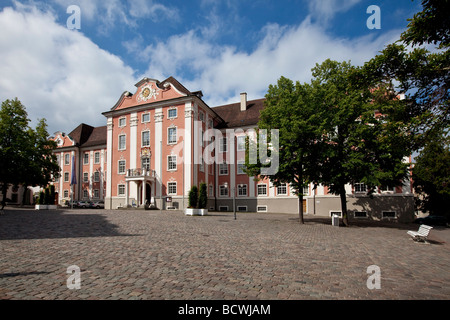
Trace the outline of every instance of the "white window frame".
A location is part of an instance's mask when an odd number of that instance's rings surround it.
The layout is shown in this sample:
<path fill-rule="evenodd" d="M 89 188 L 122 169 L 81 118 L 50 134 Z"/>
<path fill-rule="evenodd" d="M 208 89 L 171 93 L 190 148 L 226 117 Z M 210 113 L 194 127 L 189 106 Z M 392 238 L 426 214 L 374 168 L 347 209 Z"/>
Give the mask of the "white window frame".
<path fill-rule="evenodd" d="M 257 205 L 257 212 L 267 212 L 267 205 Z M 261 211 L 260 208 L 263 208 Z"/>
<path fill-rule="evenodd" d="M 219 175 L 222 176 L 227 176 L 229 173 L 228 164 L 226 163 L 220 163 L 219 166 Z M 223 170 L 224 167 L 222 166 L 226 166 L 226 170 Z M 226 172 L 226 173 L 223 172 L 227 171 Z"/>
<path fill-rule="evenodd" d="M 94 155 L 94 164 L 99 164 L 100 162 L 100 152 L 95 152 Z"/>
<path fill-rule="evenodd" d="M 68 198 L 69 196 L 69 190 L 65 190 L 63 191 L 64 197 L 64 198 Z"/>
<path fill-rule="evenodd" d="M 286 196 L 288 195 L 287 190 L 288 189 L 287 184 L 283 184 L 277 187 L 277 196 Z M 280 188 L 285 188 L 285 192 L 284 193 L 280 193 Z"/>
<path fill-rule="evenodd" d="M 228 152 L 228 141 L 227 137 L 223 137 L 219 139 L 219 152 L 225 153 Z"/>
<path fill-rule="evenodd" d="M 125 160 L 121 159 L 123 160 L 118 160 L 118 174 L 126 174 L 126 160 Z M 123 173 L 121 170 L 121 162 L 125 163 L 124 164 L 123 166 L 124 168 Z"/>
<path fill-rule="evenodd" d="M 100 173 L 99 171 L 95 171 L 93 177 L 93 182 L 100 182 Z"/>
<path fill-rule="evenodd" d="M 89 163 L 89 154 L 90 153 L 86 152 L 84 153 L 83 154 L 83 165 L 88 165 Z"/>
<path fill-rule="evenodd" d="M 245 148 L 246 136 L 244 135 L 240 135 L 242 136 L 237 136 L 237 143 L 236 141 L 237 147 L 237 151 L 243 151 L 247 150 Z M 244 140 L 240 142 L 239 140 Z"/>
<path fill-rule="evenodd" d="M 171 181 L 167 183 L 167 187 L 168 195 L 177 195 L 177 182 L 175 181 Z M 173 192 L 173 189 L 171 193 L 171 188 L 175 187 L 173 188 L 175 188 L 175 192 Z"/>
<path fill-rule="evenodd" d="M 99 189 L 94 189 L 93 192 L 93 198 L 98 199 L 99 199 Z"/>
<path fill-rule="evenodd" d="M 120 196 L 125 196 L 126 194 L 126 185 L 124 184 L 118 184 L 117 187 L 117 195 Z M 123 188 L 123 193 L 121 193 L 121 189 Z"/>
<path fill-rule="evenodd" d="M 64 172 L 64 182 L 69 182 L 70 176 L 69 172 Z"/>
<path fill-rule="evenodd" d="M 236 174 L 239 175 L 244 175 L 246 174 L 243 169 L 244 167 L 245 169 L 245 160 L 238 160 L 237 163 L 237 167 Z"/>
<path fill-rule="evenodd" d="M 126 119 L 127 121 L 126 117 L 120 117 L 118 120 L 118 128 L 119 126 L 121 128 L 126 127 Z"/>
<path fill-rule="evenodd" d="M 88 189 L 83 189 L 83 199 L 89 199 L 89 194 Z"/>
<path fill-rule="evenodd" d="M 168 155 L 167 158 L 167 171 L 176 171 L 177 169 L 177 156 L 175 155 Z"/>
<path fill-rule="evenodd" d="M 126 134 L 120 134 L 118 137 L 118 150 L 121 151 L 126 150 Z M 124 145 L 122 149 L 121 147 L 121 137 L 125 137 L 123 138 L 124 140 Z"/>
<path fill-rule="evenodd" d="M 170 119 L 176 119 L 178 116 L 178 112 L 177 107 L 170 107 L 167 112 L 167 118 Z M 171 111 L 175 111 L 175 116 L 170 116 Z"/>
<path fill-rule="evenodd" d="M 149 123 L 151 118 L 151 116 L 150 112 L 145 112 L 147 113 L 143 113 L 141 116 L 141 123 Z M 144 116 L 148 116 L 148 120 L 144 120 Z"/>
<path fill-rule="evenodd" d="M 241 212 L 246 212 L 248 211 L 248 207 L 246 206 L 239 205 L 238 207 L 237 205 L 236 211 Z M 244 208 L 244 210 L 239 209 L 241 208 Z"/>
<path fill-rule="evenodd" d="M 214 188 L 212 184 L 210 184 L 208 189 L 209 193 L 208 196 L 214 196 Z"/>
<path fill-rule="evenodd" d="M 248 196 L 248 185 L 246 184 L 238 184 L 237 187 L 237 196 L 240 197 L 244 197 Z M 245 191 L 245 194 L 242 192 Z"/>
<path fill-rule="evenodd" d="M 141 147 L 149 147 L 150 145 L 150 130 L 145 130 L 141 131 Z M 148 135 L 148 144 L 144 144 L 144 134 L 147 133 Z"/>
<path fill-rule="evenodd" d="M 167 128 L 167 143 L 170 144 L 176 144 L 177 142 L 177 128 L 176 126 L 172 126 Z M 171 130 L 175 130 L 175 141 L 172 141 L 171 138 L 171 133 L 170 135 Z"/>
<path fill-rule="evenodd" d="M 261 184 L 257 184 L 257 196 L 266 196 L 268 195 L 267 188 L 267 184 L 265 183 L 259 183 Z M 263 194 L 261 193 L 260 195 L 260 188 L 258 187 L 262 186 L 260 187 L 264 186 L 264 189 L 265 193 Z"/>
<path fill-rule="evenodd" d="M 366 185 L 363 183 L 356 183 L 352 186 L 354 187 L 354 192 L 357 193 L 366 193 L 367 191 L 367 185 Z"/>
<path fill-rule="evenodd" d="M 68 153 L 64 155 L 64 164 L 66 165 L 70 165 L 70 154 Z"/>
<path fill-rule="evenodd" d="M 83 183 L 88 183 L 89 181 L 89 173 L 87 172 L 83 172 Z"/>
<path fill-rule="evenodd" d="M 202 111 L 198 111 L 198 116 L 200 121 L 204 122 L 205 120 L 205 113 Z"/>
<path fill-rule="evenodd" d="M 227 197 L 229 196 L 229 192 L 228 187 L 224 185 L 220 185 L 219 188 L 219 197 Z M 221 193 L 223 192 L 221 191 L 226 190 L 226 194 Z"/>
<path fill-rule="evenodd" d="M 150 170 L 151 163 L 150 161 L 150 157 L 142 157 L 141 160 L 141 165 L 142 169 Z M 147 164 L 144 164 L 144 160 L 147 161 L 148 159 L 148 166 L 147 168 Z"/>

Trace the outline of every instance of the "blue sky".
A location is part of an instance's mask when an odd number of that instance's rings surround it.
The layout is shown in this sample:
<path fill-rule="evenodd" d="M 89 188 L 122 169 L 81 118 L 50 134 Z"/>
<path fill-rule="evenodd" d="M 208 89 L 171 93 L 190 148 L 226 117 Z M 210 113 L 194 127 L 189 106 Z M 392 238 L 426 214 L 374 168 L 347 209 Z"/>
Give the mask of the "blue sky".
<path fill-rule="evenodd" d="M 135 92 L 134 84 L 144 77 L 162 80 L 172 75 L 192 91 L 202 90 L 205 102 L 211 107 L 238 101 L 240 92 L 247 92 L 250 100 L 263 97 L 269 85 L 282 76 L 303 82 L 310 81 L 312 67 L 328 58 L 340 61 L 351 60 L 353 64 L 360 65 L 374 56 L 388 44 L 394 42 L 406 28 L 408 19 L 422 8 L 419 0 L 382 1 L 372 0 L 287 0 L 283 1 L 261 0 L 220 1 L 206 0 L 191 1 L 127 0 L 94 1 L 84 0 L 17 1 L 0 0 L 0 100 L 17 97 L 23 102 L 33 123 L 39 118 L 47 118 L 50 133 L 60 131 L 69 132 L 82 122 L 95 126 L 105 125 L 106 120 L 100 113 L 109 110 L 125 90 Z M 367 29 L 366 22 L 370 15 L 366 11 L 371 4 L 380 7 L 381 29 Z M 71 4 L 80 7 L 81 26 L 80 30 L 68 30 L 67 19 L 72 15 L 66 11 Z"/>

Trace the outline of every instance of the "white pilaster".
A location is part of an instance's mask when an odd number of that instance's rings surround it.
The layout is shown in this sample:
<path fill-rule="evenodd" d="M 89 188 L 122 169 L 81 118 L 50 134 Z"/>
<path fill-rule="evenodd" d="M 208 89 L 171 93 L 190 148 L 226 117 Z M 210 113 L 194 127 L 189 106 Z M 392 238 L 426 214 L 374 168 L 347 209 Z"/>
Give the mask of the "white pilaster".
<path fill-rule="evenodd" d="M 112 117 L 108 117 L 107 120 L 107 163 L 106 190 L 106 197 L 111 198 L 112 194 L 112 172 L 113 150 L 113 121 Z"/>
<path fill-rule="evenodd" d="M 155 156 L 154 154 L 156 175 L 155 188 L 154 186 L 156 197 L 161 197 L 160 191 L 160 187 L 162 183 L 162 170 L 161 155 L 162 151 L 161 146 L 161 140 L 164 143 L 162 123 L 164 117 L 162 108 L 157 108 L 155 111 L 154 121 L 155 119 L 155 135 L 154 144 Z"/>
<path fill-rule="evenodd" d="M 185 117 L 184 136 L 183 138 L 185 142 L 184 145 L 183 157 L 184 167 L 184 194 L 187 196 L 191 187 L 192 169 L 192 145 L 191 147 L 192 139 L 192 118 L 194 114 L 194 109 L 191 102 L 185 102 Z"/>

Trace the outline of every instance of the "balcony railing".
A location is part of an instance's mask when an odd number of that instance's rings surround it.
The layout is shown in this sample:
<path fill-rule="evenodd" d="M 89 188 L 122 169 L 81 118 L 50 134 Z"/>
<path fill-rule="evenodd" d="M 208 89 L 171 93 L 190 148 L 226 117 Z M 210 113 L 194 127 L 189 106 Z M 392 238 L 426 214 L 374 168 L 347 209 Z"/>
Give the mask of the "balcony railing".
<path fill-rule="evenodd" d="M 134 169 L 129 169 L 128 168 L 126 177 L 128 178 L 132 178 L 149 177 L 154 178 L 156 174 L 155 175 L 155 170 L 149 170 L 141 168 L 136 168 Z"/>

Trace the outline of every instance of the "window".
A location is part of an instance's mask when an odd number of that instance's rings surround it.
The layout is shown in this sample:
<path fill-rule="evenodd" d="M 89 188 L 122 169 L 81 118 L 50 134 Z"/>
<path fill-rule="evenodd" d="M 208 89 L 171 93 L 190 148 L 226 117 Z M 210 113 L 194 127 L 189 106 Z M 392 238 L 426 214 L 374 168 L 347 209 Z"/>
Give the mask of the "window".
<path fill-rule="evenodd" d="M 118 138 L 119 144 L 118 149 L 121 150 L 125 150 L 126 148 L 126 135 L 119 135 L 119 140 Z"/>
<path fill-rule="evenodd" d="M 89 198 L 88 190 L 86 189 L 84 189 L 83 192 L 83 198 Z"/>
<path fill-rule="evenodd" d="M 245 151 L 245 148 L 246 136 L 238 136 L 237 139 L 237 151 Z"/>
<path fill-rule="evenodd" d="M 219 206 L 219 211 L 225 212 L 228 211 L 228 206 Z"/>
<path fill-rule="evenodd" d="M 210 119 L 208 122 L 208 125 L 211 129 L 213 126 L 213 120 Z"/>
<path fill-rule="evenodd" d="M 66 165 L 70 165 L 70 154 L 65 154 L 64 160 L 65 158 L 64 163 Z"/>
<path fill-rule="evenodd" d="M 176 108 L 172 108 L 168 110 L 168 118 L 170 119 L 177 118 L 177 110 Z"/>
<path fill-rule="evenodd" d="M 141 140 L 142 147 L 146 147 L 150 146 L 150 131 L 143 131 L 142 134 L 142 142 Z"/>
<path fill-rule="evenodd" d="M 226 163 L 223 163 L 219 164 L 219 175 L 228 175 L 228 164 Z"/>
<path fill-rule="evenodd" d="M 168 156 L 168 169 L 169 171 L 176 170 L 177 168 L 177 156 L 175 155 L 172 155 Z"/>
<path fill-rule="evenodd" d="M 95 173 L 94 171 L 94 182 L 99 182 L 100 180 L 100 172 L 96 171 Z"/>
<path fill-rule="evenodd" d="M 176 195 L 177 193 L 177 182 L 168 182 L 168 194 L 171 195 Z"/>
<path fill-rule="evenodd" d="M 172 128 L 168 128 L 168 142 L 169 144 L 173 144 L 177 142 L 177 128 L 175 127 L 170 127 Z"/>
<path fill-rule="evenodd" d="M 247 206 L 237 206 L 237 211 L 240 212 L 247 212 Z"/>
<path fill-rule="evenodd" d="M 239 184 L 238 187 L 238 196 L 247 196 L 247 185 L 245 184 Z"/>
<path fill-rule="evenodd" d="M 145 123 L 150 122 L 150 113 L 146 113 L 142 114 L 142 123 Z"/>
<path fill-rule="evenodd" d="M 277 195 L 287 195 L 287 185 L 285 184 L 283 185 L 281 185 L 277 187 Z"/>
<path fill-rule="evenodd" d="M 257 212 L 267 212 L 267 206 L 257 206 Z"/>
<path fill-rule="evenodd" d="M 64 190 L 64 198 L 68 198 L 69 196 L 69 191 L 68 190 Z"/>
<path fill-rule="evenodd" d="M 83 164 L 85 165 L 89 164 L 89 153 L 84 153 L 83 156 Z"/>
<path fill-rule="evenodd" d="M 266 196 L 267 194 L 267 184 L 258 184 L 257 187 L 257 195 L 260 196 Z"/>
<path fill-rule="evenodd" d="M 119 160 L 118 165 L 118 173 L 121 174 L 125 174 L 126 168 L 126 161 L 124 160 Z"/>
<path fill-rule="evenodd" d="M 64 175 L 64 182 L 69 182 L 69 172 L 65 172 Z"/>
<path fill-rule="evenodd" d="M 205 163 L 203 158 L 201 158 L 201 162 L 199 166 L 199 170 L 202 172 L 206 171 L 204 170 L 205 168 Z"/>
<path fill-rule="evenodd" d="M 205 115 L 202 111 L 199 111 L 199 119 L 200 121 L 204 121 Z"/>
<path fill-rule="evenodd" d="M 123 184 L 119 184 L 118 187 L 118 195 L 120 196 L 124 196 L 125 194 L 125 185 Z"/>
<path fill-rule="evenodd" d="M 355 193 L 362 193 L 367 191 L 367 186 L 363 183 L 355 183 L 354 186 Z"/>
<path fill-rule="evenodd" d="M 223 138 L 221 138 L 220 141 L 219 151 L 222 152 L 227 152 L 227 138 L 225 137 Z"/>
<path fill-rule="evenodd" d="M 85 172 L 83 174 L 83 182 L 85 183 L 89 182 L 89 179 L 88 174 L 89 173 Z"/>
<path fill-rule="evenodd" d="M 141 159 L 142 164 L 142 168 L 148 171 L 149 169 L 150 171 L 150 158 L 146 157 Z"/>
<path fill-rule="evenodd" d="M 220 194 L 220 196 L 223 197 L 228 196 L 228 187 L 224 185 L 220 185 L 220 190 L 219 188 Z"/>
<path fill-rule="evenodd" d="M 99 197 L 99 190 L 97 189 L 92 190 L 94 191 L 94 193 L 93 197 L 98 199 Z"/>
<path fill-rule="evenodd" d="M 56 158 L 58 165 L 60 165 L 60 162 L 61 158 L 59 153 L 58 155 L 57 153 Z"/>
<path fill-rule="evenodd" d="M 245 174 L 244 170 L 245 168 L 245 161 L 243 160 L 238 160 L 237 163 L 237 174 Z"/>
<path fill-rule="evenodd" d="M 126 126 L 126 119 L 124 116 L 123 118 L 119 118 L 119 127 L 123 127 Z"/>
<path fill-rule="evenodd" d="M 396 217 L 396 212 L 394 211 L 383 211 L 382 214 L 382 218 L 396 218 L 397 216 Z"/>
<path fill-rule="evenodd" d="M 213 196 L 214 194 L 213 189 L 213 185 L 209 185 L 209 196 Z"/>
<path fill-rule="evenodd" d="M 309 186 L 305 186 L 307 187 L 303 187 L 303 195 L 307 195 L 305 196 L 309 195 Z"/>
<path fill-rule="evenodd" d="M 354 213 L 354 217 L 357 218 L 366 218 L 367 216 L 367 212 L 363 211 L 355 211 Z"/>
<path fill-rule="evenodd" d="M 100 162 L 100 152 L 95 152 L 94 155 L 94 162 L 95 164 L 99 164 Z"/>
<path fill-rule="evenodd" d="M 382 187 L 380 188 L 382 192 L 394 192 L 395 188 L 393 187 Z"/>

